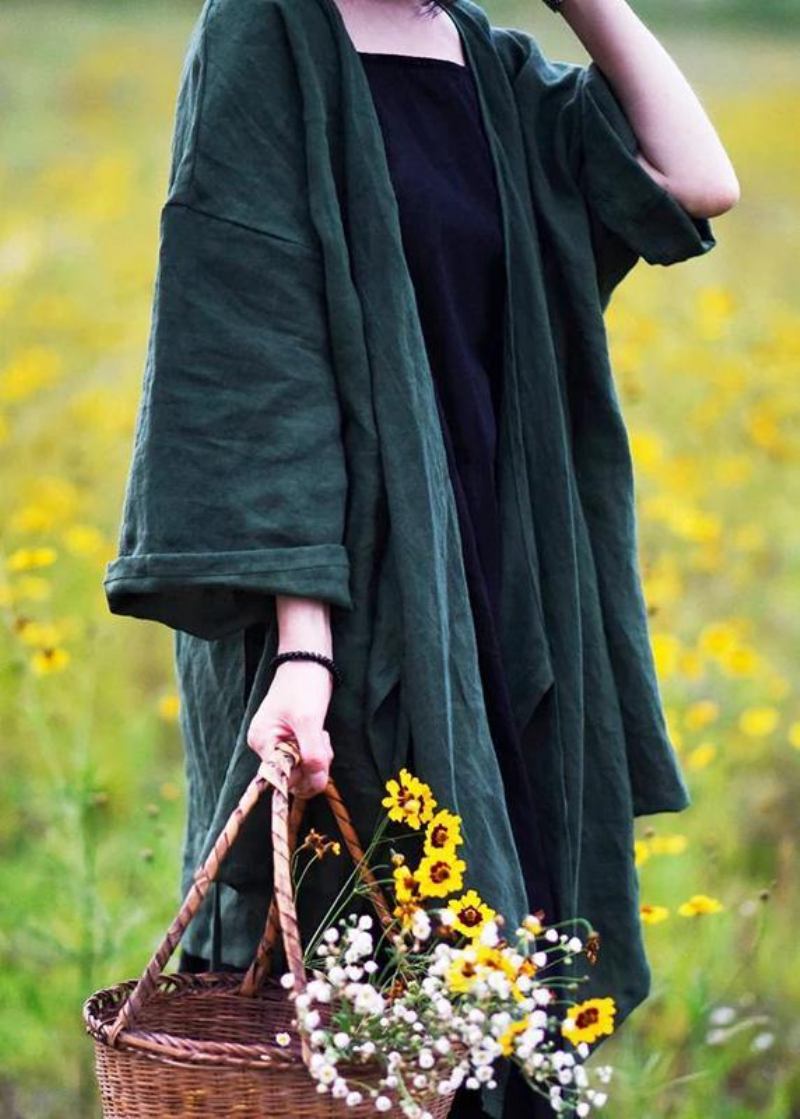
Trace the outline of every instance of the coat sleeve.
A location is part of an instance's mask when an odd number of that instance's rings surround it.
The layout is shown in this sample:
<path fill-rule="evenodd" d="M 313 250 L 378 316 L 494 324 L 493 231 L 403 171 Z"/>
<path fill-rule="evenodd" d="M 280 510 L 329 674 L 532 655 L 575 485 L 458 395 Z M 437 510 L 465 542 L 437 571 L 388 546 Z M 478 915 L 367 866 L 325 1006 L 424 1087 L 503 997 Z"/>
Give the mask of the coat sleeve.
<path fill-rule="evenodd" d="M 657 183 L 637 160 L 638 141 L 631 124 L 606 75 L 594 61 L 584 65 L 546 58 L 535 39 L 522 31 L 503 29 L 499 38 L 512 71 L 512 78 L 524 127 L 548 158 L 578 189 L 586 208 L 601 290 L 610 289 L 641 258 L 651 264 L 669 265 L 707 252 L 717 244 L 709 219 L 691 215 L 669 191 Z"/>
<path fill-rule="evenodd" d="M 289 594 L 314 597 L 351 610 L 348 555 L 343 540 L 347 482 L 340 410 L 330 352 L 321 252 L 308 208 L 302 109 L 279 7 L 259 0 L 207 0 L 192 33 L 181 76 L 175 117 L 168 193 L 160 215 L 160 241 L 148 347 L 116 557 L 107 567 L 103 585 L 111 613 L 151 619 L 204 638 L 220 637 L 266 616 L 266 595 Z"/>

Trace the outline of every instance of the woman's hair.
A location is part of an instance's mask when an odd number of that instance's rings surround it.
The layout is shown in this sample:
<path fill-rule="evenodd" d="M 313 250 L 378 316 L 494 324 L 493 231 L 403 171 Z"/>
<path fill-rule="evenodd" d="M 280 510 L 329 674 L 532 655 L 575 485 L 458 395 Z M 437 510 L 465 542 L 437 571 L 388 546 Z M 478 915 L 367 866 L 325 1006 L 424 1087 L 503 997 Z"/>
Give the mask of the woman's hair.
<path fill-rule="evenodd" d="M 455 0 L 420 0 L 420 6 L 422 11 L 426 11 L 431 10 L 437 7 L 442 8 L 446 8 L 452 6 Z"/>

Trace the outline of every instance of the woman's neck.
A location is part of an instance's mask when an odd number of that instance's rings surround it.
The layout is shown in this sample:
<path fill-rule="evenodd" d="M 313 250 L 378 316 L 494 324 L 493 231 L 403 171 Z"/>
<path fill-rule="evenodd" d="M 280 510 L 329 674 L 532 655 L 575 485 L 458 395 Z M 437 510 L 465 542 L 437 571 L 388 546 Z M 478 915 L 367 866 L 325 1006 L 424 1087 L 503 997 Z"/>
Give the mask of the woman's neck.
<path fill-rule="evenodd" d="M 419 0 L 333 0 L 339 10 L 355 48 L 360 51 L 395 53 L 444 58 L 461 64 L 465 63 L 460 36 L 452 19 L 437 6 L 423 11 Z"/>

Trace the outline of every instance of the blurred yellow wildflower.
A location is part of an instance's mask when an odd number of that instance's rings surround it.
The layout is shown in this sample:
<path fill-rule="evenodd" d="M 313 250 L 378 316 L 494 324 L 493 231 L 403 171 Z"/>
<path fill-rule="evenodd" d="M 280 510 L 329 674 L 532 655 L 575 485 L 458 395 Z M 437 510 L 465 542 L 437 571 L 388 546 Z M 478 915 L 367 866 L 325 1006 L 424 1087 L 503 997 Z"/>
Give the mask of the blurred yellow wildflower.
<path fill-rule="evenodd" d="M 689 704 L 684 715 L 684 725 L 691 730 L 703 729 L 718 718 L 720 709 L 717 701 L 706 699 Z"/>
<path fill-rule="evenodd" d="M 640 907 L 640 915 L 643 923 L 650 925 L 657 924 L 667 919 L 669 913 L 669 909 L 663 906 L 644 903 Z"/>
<path fill-rule="evenodd" d="M 709 741 L 704 741 L 688 753 L 686 760 L 688 767 L 694 771 L 705 769 L 712 762 L 716 755 L 717 751 L 716 745 Z"/>
<path fill-rule="evenodd" d="M 719 912 L 723 910 L 725 906 L 716 899 L 707 895 L 701 894 L 697 894 L 692 896 L 689 900 L 679 905 L 677 912 L 682 916 L 699 916 Z"/>
<path fill-rule="evenodd" d="M 56 562 L 58 555 L 57 551 L 49 546 L 34 548 L 20 548 L 11 553 L 7 559 L 7 566 L 10 571 L 17 572 L 48 566 Z"/>
<path fill-rule="evenodd" d="M 797 749 L 800 749 L 800 721 L 794 721 L 789 727 L 788 734 L 788 738 L 790 745 Z"/>
<path fill-rule="evenodd" d="M 174 693 L 169 693 L 160 697 L 157 704 L 157 710 L 160 717 L 166 721 L 174 722 L 178 719 L 180 712 L 180 699 L 178 695 Z"/>
<path fill-rule="evenodd" d="M 62 534 L 62 539 L 67 549 L 71 554 L 82 557 L 104 561 L 110 556 L 110 546 L 104 535 L 95 526 L 84 524 L 72 524 L 65 529 Z"/>
<path fill-rule="evenodd" d="M 65 649 L 57 647 L 38 648 L 33 654 L 31 660 L 31 665 L 36 675 L 46 675 L 62 671 L 70 661 L 69 653 Z"/>
<path fill-rule="evenodd" d="M 661 836 L 655 835 L 649 837 L 649 849 L 651 854 L 675 855 L 683 853 L 688 848 L 688 840 L 686 836 L 679 833 Z"/>
<path fill-rule="evenodd" d="M 764 737 L 772 733 L 778 724 L 780 714 L 776 708 L 769 706 L 755 706 L 747 708 L 740 713 L 738 724 L 741 731 L 749 737 Z"/>

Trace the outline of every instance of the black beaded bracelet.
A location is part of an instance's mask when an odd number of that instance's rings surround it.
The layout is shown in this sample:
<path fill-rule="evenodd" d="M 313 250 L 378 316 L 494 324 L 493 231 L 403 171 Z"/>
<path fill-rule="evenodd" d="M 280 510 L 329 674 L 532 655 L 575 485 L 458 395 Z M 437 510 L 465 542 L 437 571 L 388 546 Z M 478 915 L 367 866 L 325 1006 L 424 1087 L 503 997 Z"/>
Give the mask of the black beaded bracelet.
<path fill-rule="evenodd" d="M 330 672 L 336 686 L 342 683 L 341 673 L 331 658 L 318 652 L 301 650 L 292 650 L 277 654 L 270 660 L 270 668 L 274 670 L 281 662 L 289 660 L 311 660 L 323 664 Z"/>

